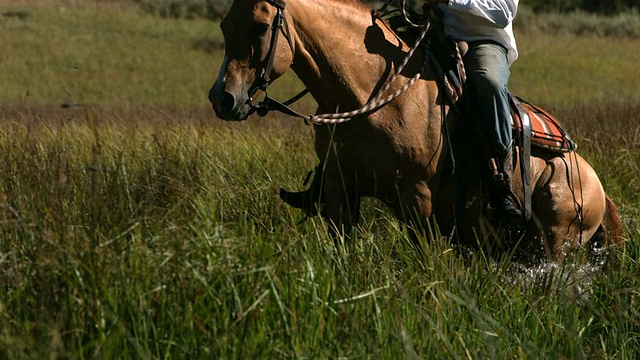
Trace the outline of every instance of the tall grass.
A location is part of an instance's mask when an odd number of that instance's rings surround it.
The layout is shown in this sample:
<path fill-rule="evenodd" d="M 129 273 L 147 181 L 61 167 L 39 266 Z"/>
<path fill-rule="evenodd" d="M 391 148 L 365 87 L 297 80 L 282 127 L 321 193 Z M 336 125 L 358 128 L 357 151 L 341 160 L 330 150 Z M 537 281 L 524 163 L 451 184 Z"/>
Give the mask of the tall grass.
<path fill-rule="evenodd" d="M 0 45 L 3 55 L 0 70 L 3 76 L 0 92 L 0 104 L 19 104 L 26 99 L 30 105 L 57 104 L 71 102 L 113 107 L 160 106 L 205 106 L 207 91 L 215 79 L 222 57 L 223 43 L 218 23 L 202 19 L 163 20 L 126 5 L 100 2 L 85 6 L 49 6 L 8 8 L 25 13 L 24 17 L 0 16 Z M 514 92 L 532 101 L 567 105 L 611 101 L 638 101 L 640 72 L 632 50 L 640 47 L 640 39 L 579 37 L 554 31 L 517 30 L 520 58 L 514 63 L 510 85 Z M 294 95 L 304 87 L 289 73 L 271 89 L 271 95 L 280 98 Z M 313 100 L 304 99 L 302 109 L 311 112 L 314 108 Z"/>
<path fill-rule="evenodd" d="M 564 265 L 522 269 L 508 259 L 489 259 L 483 253 L 459 254 L 434 230 L 423 256 L 416 252 L 402 227 L 376 201 L 366 201 L 362 222 L 352 242 L 334 244 L 326 235 L 326 224 L 317 218 L 306 221 L 277 198 L 278 187 L 301 188 L 302 175 L 314 165 L 311 130 L 303 124 L 276 116 L 235 124 L 217 122 L 203 104 L 220 56 L 213 23 L 197 20 L 162 20 L 121 6 L 99 5 L 88 7 L 47 7 L 29 10 L 26 19 L 0 17 L 0 52 L 13 55 L 0 59 L 4 87 L 0 88 L 0 292 L 0 358 L 362 358 L 636 358 L 640 353 L 640 244 L 638 240 L 639 172 L 638 103 L 633 101 L 633 84 L 621 76 L 620 93 L 599 92 L 594 105 L 589 90 L 576 100 L 571 90 L 602 83 L 628 60 L 614 56 L 617 46 L 610 46 L 610 64 L 595 56 L 585 39 L 551 35 L 541 38 L 520 37 L 534 53 L 523 53 L 521 70 L 513 69 L 516 92 L 545 104 L 566 123 L 584 155 L 595 167 L 622 212 L 629 246 L 611 252 L 610 261 L 596 272 L 584 264 L 580 251 Z M 606 72 L 587 79 L 578 72 L 561 75 L 576 82 L 546 93 L 557 79 L 535 76 L 536 82 L 524 81 L 532 74 L 546 73 L 545 60 L 561 61 L 562 50 L 571 47 L 585 67 L 593 61 Z M 274 90 L 283 97 L 298 90 L 299 83 L 287 77 Z M 542 43 L 557 44 L 557 50 L 540 57 Z M 314 104 L 308 100 L 301 107 L 310 112 Z M 85 104 L 62 109 L 60 103 Z M 636 44 L 622 39 L 618 44 Z"/>
<path fill-rule="evenodd" d="M 640 38 L 640 16 L 637 9 L 631 9 L 624 11 L 617 10 L 615 15 L 606 16 L 578 10 L 573 10 L 567 13 L 570 8 L 576 9 L 576 5 L 563 9 L 559 8 L 549 12 L 534 12 L 531 3 L 521 3 L 515 25 L 521 31 L 537 30 L 547 32 L 561 32 L 569 34 L 608 37 L 618 37 Z M 230 6 L 232 0 L 105 0 L 109 1 L 127 1 L 137 3 L 144 11 L 165 17 L 180 18 L 191 18 L 202 17 L 217 20 L 222 18 Z M 380 9 L 385 2 L 380 1 L 364 1 L 375 9 Z M 422 7 L 423 1 L 407 1 L 407 6 L 417 9 Z M 396 1 L 394 5 L 399 6 L 400 2 Z"/>
<path fill-rule="evenodd" d="M 514 25 L 519 31 L 538 31 L 555 34 L 560 33 L 593 37 L 628 38 L 640 38 L 640 15 L 637 9 L 635 9 L 609 16 L 598 15 L 576 10 L 569 13 L 561 13 L 557 12 L 541 13 L 536 14 L 525 4 L 520 4 L 517 16 Z"/>
<path fill-rule="evenodd" d="M 337 248 L 325 234 L 325 224 L 315 219 L 297 226 L 300 216 L 277 200 L 276 184 L 294 187 L 301 181 L 295 177 L 312 163 L 306 128 L 276 126 L 274 120 L 252 125 L 249 131 L 238 126 L 211 126 L 201 120 L 208 115 L 198 112 L 157 115 L 154 121 L 147 120 L 152 113 L 87 112 L 83 110 L 49 111 L 39 113 L 5 112 L 1 145 L 3 171 L 0 176 L 3 191 L 0 224 L 1 241 L 0 352 L 5 358 L 37 357 L 212 357 L 221 358 L 288 357 L 354 357 L 501 358 L 513 356 L 585 358 L 615 356 L 632 358 L 639 352 L 638 242 L 630 242 L 623 252 L 615 252 L 608 267 L 596 274 L 586 273 L 571 262 L 543 276 L 519 275 L 509 260 L 490 260 L 480 253 L 464 258 L 442 241 L 426 244 L 426 255 L 420 256 L 402 229 L 375 203 L 370 203 L 355 241 Z M 607 176 L 620 204 L 637 210 L 637 202 L 628 197 L 638 191 L 634 183 L 622 188 L 618 175 Z M 637 158 L 617 158 L 612 166 L 637 165 Z M 637 238 L 637 226 L 629 219 L 627 236 Z"/>

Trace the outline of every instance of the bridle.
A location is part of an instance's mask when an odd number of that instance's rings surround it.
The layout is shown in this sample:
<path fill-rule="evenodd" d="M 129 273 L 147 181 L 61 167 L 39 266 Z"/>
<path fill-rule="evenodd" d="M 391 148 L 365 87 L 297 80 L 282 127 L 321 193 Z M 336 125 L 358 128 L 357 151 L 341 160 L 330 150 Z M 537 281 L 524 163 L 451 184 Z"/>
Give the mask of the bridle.
<path fill-rule="evenodd" d="M 268 3 L 276 8 L 277 12 L 271 25 L 271 36 L 266 65 L 261 73 L 260 77 L 255 80 L 253 85 L 248 92 L 249 96 L 248 102 L 251 107 L 251 113 L 257 111 L 260 115 L 261 104 L 255 105 L 253 103 L 253 97 L 258 90 L 262 91 L 266 93 L 267 88 L 271 80 L 271 73 L 273 69 L 273 65 L 279 37 L 277 33 L 281 32 L 287 41 L 293 57 L 295 54 L 288 21 L 285 15 L 284 10 L 286 6 L 286 2 L 283 0 L 266 0 Z"/>

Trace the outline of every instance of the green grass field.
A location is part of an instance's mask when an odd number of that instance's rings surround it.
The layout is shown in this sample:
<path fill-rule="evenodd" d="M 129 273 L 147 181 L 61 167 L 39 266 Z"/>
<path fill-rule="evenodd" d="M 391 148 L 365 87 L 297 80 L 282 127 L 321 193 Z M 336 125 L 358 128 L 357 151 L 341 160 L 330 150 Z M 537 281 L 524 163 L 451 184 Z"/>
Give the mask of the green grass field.
<path fill-rule="evenodd" d="M 611 251 L 607 266 L 590 267 L 580 251 L 561 266 L 522 267 L 506 259 L 488 259 L 482 252 L 462 256 L 442 240 L 426 244 L 425 256 L 417 254 L 405 232 L 378 202 L 366 201 L 360 228 L 353 242 L 338 249 L 325 233 L 326 224 L 315 218 L 298 225 L 302 217 L 277 199 L 277 187 L 300 188 L 303 175 L 314 165 L 311 129 L 295 120 L 275 115 L 234 124 L 216 120 L 205 99 L 222 58 L 218 24 L 203 20 L 168 20 L 146 15 L 127 5 L 92 3 L 77 6 L 0 7 L 0 215 L 0 358 L 297 358 L 636 359 L 640 354 L 640 191 L 640 106 L 639 71 L 630 52 L 640 47 L 640 40 L 584 37 L 527 32 L 518 34 L 522 54 L 512 71 L 512 90 L 554 112 L 565 124 L 579 145 L 580 153 L 592 163 L 622 213 L 628 246 Z M 302 85 L 290 75 L 275 85 L 272 95 L 283 98 L 300 90 Z M 315 106 L 308 98 L 299 108 L 311 112 Z M 83 104 L 64 109 L 60 104 Z"/>

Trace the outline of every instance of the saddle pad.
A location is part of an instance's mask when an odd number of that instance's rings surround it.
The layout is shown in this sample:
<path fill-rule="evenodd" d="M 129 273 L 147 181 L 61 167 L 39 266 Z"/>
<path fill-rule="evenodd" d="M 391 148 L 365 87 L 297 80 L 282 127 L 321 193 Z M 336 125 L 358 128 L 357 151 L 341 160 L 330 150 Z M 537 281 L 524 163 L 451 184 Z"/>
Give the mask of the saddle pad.
<path fill-rule="evenodd" d="M 541 108 L 531 104 L 517 97 L 521 107 L 521 111 L 527 114 L 530 120 L 532 129 L 531 142 L 532 146 L 538 147 L 557 152 L 568 152 L 575 151 L 577 147 L 576 143 L 571 140 L 568 134 L 557 119 Z M 511 118 L 514 134 L 514 138 L 519 138 L 522 131 L 522 120 L 520 117 L 520 113 L 515 102 L 511 100 Z"/>

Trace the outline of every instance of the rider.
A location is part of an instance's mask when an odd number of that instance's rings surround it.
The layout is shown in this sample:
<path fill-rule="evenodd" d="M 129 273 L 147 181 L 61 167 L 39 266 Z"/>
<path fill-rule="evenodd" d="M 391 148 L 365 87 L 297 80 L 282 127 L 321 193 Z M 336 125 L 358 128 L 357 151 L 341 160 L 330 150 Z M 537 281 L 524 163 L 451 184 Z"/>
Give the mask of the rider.
<path fill-rule="evenodd" d="M 510 71 L 509 67 L 517 59 L 518 54 L 512 26 L 512 22 L 516 14 L 519 0 L 424 0 L 428 4 L 438 4 L 443 13 L 446 36 L 457 41 L 465 41 L 469 47 L 463 58 L 469 86 L 478 108 L 482 128 L 489 143 L 492 158 L 490 162 L 493 171 L 491 180 L 488 185 L 490 192 L 489 201 L 491 206 L 503 222 L 512 224 L 521 222 L 522 213 L 514 203 L 510 186 L 513 169 L 512 155 L 513 145 L 509 103 L 510 94 L 507 88 Z"/>

